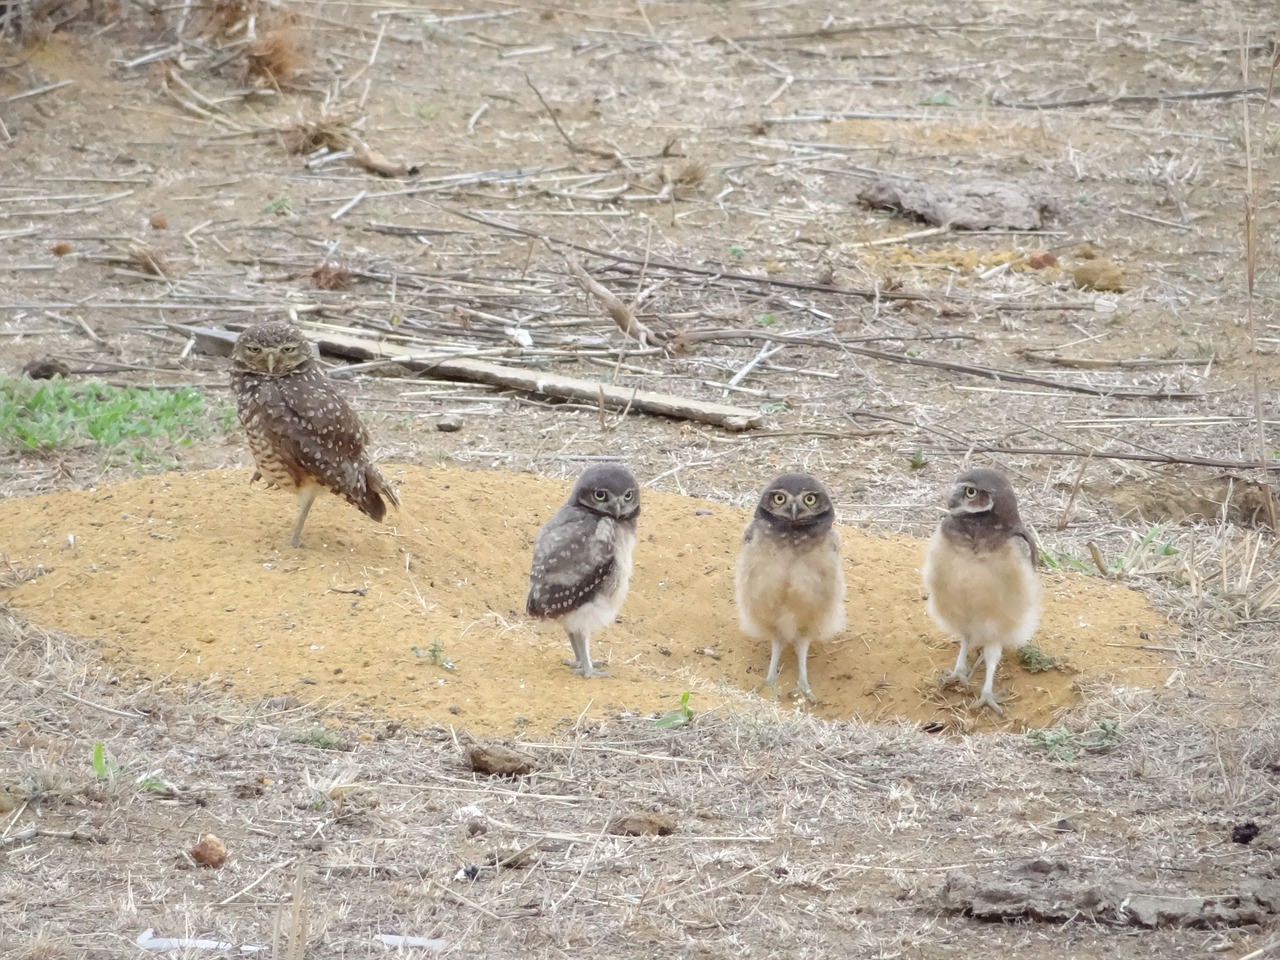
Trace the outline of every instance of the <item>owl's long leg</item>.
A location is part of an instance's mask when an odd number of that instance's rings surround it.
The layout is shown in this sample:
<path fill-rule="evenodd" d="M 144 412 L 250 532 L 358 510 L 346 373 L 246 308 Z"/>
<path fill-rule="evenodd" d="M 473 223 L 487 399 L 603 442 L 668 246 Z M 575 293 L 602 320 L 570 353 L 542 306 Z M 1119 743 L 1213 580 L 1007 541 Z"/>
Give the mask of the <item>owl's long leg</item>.
<path fill-rule="evenodd" d="M 570 666 L 575 673 L 579 673 L 582 671 L 583 651 L 583 635 L 572 631 L 568 631 L 568 637 L 574 656 L 572 660 L 566 660 L 562 662 L 566 665 Z"/>
<path fill-rule="evenodd" d="M 968 638 L 963 635 L 960 639 L 960 648 L 954 669 L 941 677 L 941 683 L 945 685 L 957 681 L 966 686 L 969 684 L 970 674 L 967 663 L 968 649 Z"/>
<path fill-rule="evenodd" d="M 798 671 L 798 677 L 797 688 L 811 704 L 817 705 L 818 699 L 810 687 L 807 674 L 807 660 L 809 648 L 809 639 L 801 638 L 795 643 Z"/>
<path fill-rule="evenodd" d="M 585 632 L 569 631 L 569 639 L 576 659 L 564 662 L 572 668 L 573 672 L 581 674 L 584 678 L 601 677 L 611 677 L 610 673 L 595 668 L 592 662 L 590 654 L 590 634 Z"/>
<path fill-rule="evenodd" d="M 780 667 L 780 661 L 783 645 L 781 639 L 774 639 L 772 642 L 771 657 L 765 683 L 774 689 L 774 695 L 776 700 L 778 691 L 776 686 Z"/>
<path fill-rule="evenodd" d="M 998 715 L 1004 717 L 1004 712 L 995 696 L 993 688 L 995 672 L 1002 656 L 1003 649 L 1001 644 L 997 643 L 986 646 L 983 653 L 986 665 L 986 675 L 985 682 L 979 697 L 975 700 L 973 705 L 975 709 L 985 705 L 989 707 Z"/>
<path fill-rule="evenodd" d="M 312 505 L 320 491 L 320 487 L 313 484 L 308 484 L 299 489 L 298 493 L 300 509 L 298 519 L 291 540 L 291 547 L 300 548 L 301 544 L 300 536 L 307 516 Z"/>

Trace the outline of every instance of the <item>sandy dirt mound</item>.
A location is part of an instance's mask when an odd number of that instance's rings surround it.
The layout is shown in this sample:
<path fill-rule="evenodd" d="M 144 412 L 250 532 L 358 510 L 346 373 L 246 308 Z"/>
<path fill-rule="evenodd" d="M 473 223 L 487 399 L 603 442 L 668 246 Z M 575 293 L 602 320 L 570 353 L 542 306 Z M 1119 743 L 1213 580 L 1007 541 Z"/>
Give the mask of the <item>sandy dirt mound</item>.
<path fill-rule="evenodd" d="M 760 688 L 769 652 L 739 633 L 732 603 L 733 564 L 746 511 L 673 494 L 645 491 L 632 591 L 619 622 L 600 634 L 594 650 L 609 661 L 613 679 L 583 681 L 561 664 L 570 649 L 559 626 L 528 621 L 522 611 L 533 536 L 566 496 L 568 484 L 529 475 L 390 465 L 386 473 L 402 489 L 405 508 L 388 527 L 374 524 L 334 497 L 323 498 L 311 513 L 301 551 L 286 547 L 295 512 L 292 496 L 247 486 L 248 470 L 163 474 L 107 487 L 0 503 L 0 527 L 13 565 L 47 572 L 0 595 L 40 625 L 100 640 L 107 658 L 149 675 L 221 681 L 243 700 L 287 696 L 419 722 L 447 723 L 479 730 L 551 729 L 582 714 L 669 711 L 689 689 L 695 709 L 708 709 Z M 809 667 L 822 718 L 905 718 L 962 729 L 991 727 L 989 714 L 971 721 L 964 692 L 939 690 L 935 678 L 953 661 L 954 648 L 928 620 L 918 582 L 923 542 L 843 529 L 850 627 L 840 641 L 814 650 Z M 1167 629 L 1141 595 L 1095 578 L 1048 575 L 1045 618 L 1036 643 L 1067 668 L 1032 674 L 1008 656 L 1000 683 L 1012 693 L 1006 725 L 1048 725 L 1056 709 L 1079 701 L 1074 682 L 1082 674 L 1129 684 L 1159 684 L 1167 674 L 1157 657 L 1136 647 Z M 781 680 L 783 690 L 794 688 L 794 662 L 787 658 Z"/>

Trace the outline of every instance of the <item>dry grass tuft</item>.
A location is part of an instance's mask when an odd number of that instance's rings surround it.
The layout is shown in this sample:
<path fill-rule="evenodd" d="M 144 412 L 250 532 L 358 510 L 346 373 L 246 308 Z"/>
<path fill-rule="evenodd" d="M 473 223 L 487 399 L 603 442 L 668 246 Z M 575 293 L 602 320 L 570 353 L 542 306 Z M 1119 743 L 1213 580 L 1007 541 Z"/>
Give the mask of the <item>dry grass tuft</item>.
<path fill-rule="evenodd" d="M 674 198 L 680 200 L 692 199 L 706 182 L 709 174 L 708 168 L 701 160 L 687 159 L 672 169 L 664 167 L 662 171 L 663 181 L 670 185 Z"/>
<path fill-rule="evenodd" d="M 296 29 L 288 27 L 270 30 L 250 46 L 246 56 L 246 70 L 249 80 L 256 85 L 271 87 L 282 90 L 295 87 L 309 63 L 299 44 L 299 35 Z"/>
<path fill-rule="evenodd" d="M 322 149 L 337 151 L 350 149 L 358 145 L 359 141 L 346 119 L 331 117 L 323 117 L 317 120 L 301 120 L 281 131 L 281 137 L 286 150 L 292 154 L 309 154 Z"/>
<path fill-rule="evenodd" d="M 352 285 L 354 278 L 352 271 L 344 263 L 337 261 L 325 261 L 313 268 L 308 274 L 314 287 L 323 290 L 346 290 Z"/>
<path fill-rule="evenodd" d="M 141 271 L 150 275 L 166 278 L 172 276 L 172 268 L 166 258 L 157 251 L 145 244 L 133 244 L 129 250 L 129 260 Z"/>
<path fill-rule="evenodd" d="M 202 19 L 194 33 L 214 39 L 223 39 L 235 37 L 243 33 L 251 20 L 259 15 L 260 7 L 258 0 L 212 0 L 200 6 Z"/>

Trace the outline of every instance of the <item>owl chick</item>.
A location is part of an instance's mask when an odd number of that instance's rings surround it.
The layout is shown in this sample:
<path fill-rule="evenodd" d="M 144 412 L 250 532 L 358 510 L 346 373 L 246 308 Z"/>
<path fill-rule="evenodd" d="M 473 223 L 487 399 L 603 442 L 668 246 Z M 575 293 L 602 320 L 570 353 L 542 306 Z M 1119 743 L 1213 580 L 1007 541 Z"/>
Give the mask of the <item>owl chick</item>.
<path fill-rule="evenodd" d="M 741 627 L 752 638 L 770 641 L 772 648 L 766 683 L 776 689 L 781 654 L 785 645 L 795 648 L 798 670 L 798 689 L 811 703 L 818 703 L 807 677 L 807 659 L 810 643 L 828 641 L 845 627 L 845 582 L 840 559 L 840 536 L 834 528 L 835 510 L 824 484 L 809 475 L 788 474 L 778 477 L 763 492 L 754 515 L 745 530 L 737 562 L 735 596 Z"/>
<path fill-rule="evenodd" d="M 1026 644 L 1034 633 L 1040 618 L 1040 587 L 1035 567 L 1038 549 L 1033 533 L 1022 524 L 1014 491 L 1005 478 L 993 470 L 979 468 L 961 475 L 950 489 L 947 514 L 929 542 L 923 572 L 929 613 L 941 628 L 959 639 L 960 649 L 955 668 L 943 677 L 943 682 L 959 681 L 967 686 L 970 678 L 967 657 L 970 644 L 981 647 L 986 666 L 985 684 L 973 707 L 987 706 L 1000 716 L 1004 714 L 993 689 L 994 677 L 1004 649 L 1016 649 Z"/>
<path fill-rule="evenodd" d="M 237 338 L 232 355 L 231 385 L 237 401 L 237 415 L 246 431 L 257 469 L 250 481 L 265 478 L 268 486 L 293 490 L 299 498 L 299 514 L 290 542 L 293 547 L 301 547 L 300 536 L 311 505 L 323 488 L 341 496 L 377 522 L 384 519 L 387 501 L 398 507 L 398 496 L 365 452 L 369 434 L 355 412 L 313 360 L 310 346 L 300 331 L 287 322 L 275 321 L 251 325 Z"/>
<path fill-rule="evenodd" d="M 594 668 L 590 654 L 590 635 L 613 622 L 627 595 L 640 508 L 638 482 L 627 466 L 609 463 L 590 466 L 582 473 L 564 506 L 541 528 L 535 540 L 526 610 L 533 617 L 559 620 L 568 635 L 575 659 L 565 662 L 585 678 L 610 675 Z"/>

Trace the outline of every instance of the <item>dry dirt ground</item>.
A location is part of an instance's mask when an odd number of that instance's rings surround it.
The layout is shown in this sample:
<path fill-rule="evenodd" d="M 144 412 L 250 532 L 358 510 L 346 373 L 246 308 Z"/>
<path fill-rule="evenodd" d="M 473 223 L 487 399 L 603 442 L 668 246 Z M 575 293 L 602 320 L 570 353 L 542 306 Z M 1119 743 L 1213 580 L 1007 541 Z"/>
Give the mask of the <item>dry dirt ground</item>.
<path fill-rule="evenodd" d="M 1273 56 L 1271 3 L 911 4 L 879 13 L 814 3 L 99 5 L 0 3 L 11 31 L 0 64 L 0 374 L 52 357 L 80 378 L 201 389 L 209 412 L 196 443 L 163 449 L 163 466 L 87 445 L 32 452 L 0 439 L 0 957 L 136 957 L 140 934 L 272 947 L 275 957 L 381 957 L 389 935 L 427 938 L 415 955 L 950 958 L 989 953 L 1035 958 L 1270 956 L 1280 930 L 1275 828 L 1280 752 L 1274 643 L 1280 576 L 1260 459 L 1273 463 L 1280 119 L 1263 94 Z M 284 495 L 248 487 L 248 454 L 237 431 L 223 432 L 227 361 L 187 330 L 289 315 L 348 359 L 384 352 L 416 359 L 366 368 L 345 382 L 406 505 L 383 527 L 330 499 L 314 510 L 304 551 L 285 547 L 294 507 Z M 935 681 L 952 651 L 925 616 L 916 571 L 946 485 L 967 463 L 993 464 L 1011 476 L 1049 560 L 1040 646 L 1059 666 L 1041 674 L 1007 661 L 1008 717 L 977 716 Z M 817 708 L 757 696 L 766 655 L 737 632 L 730 597 L 735 544 L 758 491 L 779 471 L 815 472 L 833 489 L 843 524 L 850 629 L 812 658 Z M 567 674 L 564 637 L 520 614 L 531 538 L 587 461 L 621 456 L 643 480 L 645 505 L 632 598 L 599 642 L 616 676 L 596 684 Z M 859 203 L 859 191 L 886 175 L 947 187 L 980 177 L 1026 193 L 1048 219 L 977 232 L 925 224 Z M 738 406 L 760 423 L 743 432 L 594 400 L 594 383 Z M 431 376 L 458 356 L 587 382 L 587 400 Z M 571 258 L 633 310 L 655 341 L 628 339 L 575 280 Z M 529 757 L 527 774 L 492 778 L 470 769 L 469 746 L 502 740 Z M 188 853 L 208 833 L 230 850 L 224 866 L 199 867 Z M 619 816 L 665 816 L 663 835 L 624 836 Z M 1245 210 L 1256 224 L 1255 298 L 1246 297 Z M 693 722 L 663 726 L 687 691 Z M 1116 281 L 1081 288 L 1080 268 Z"/>

